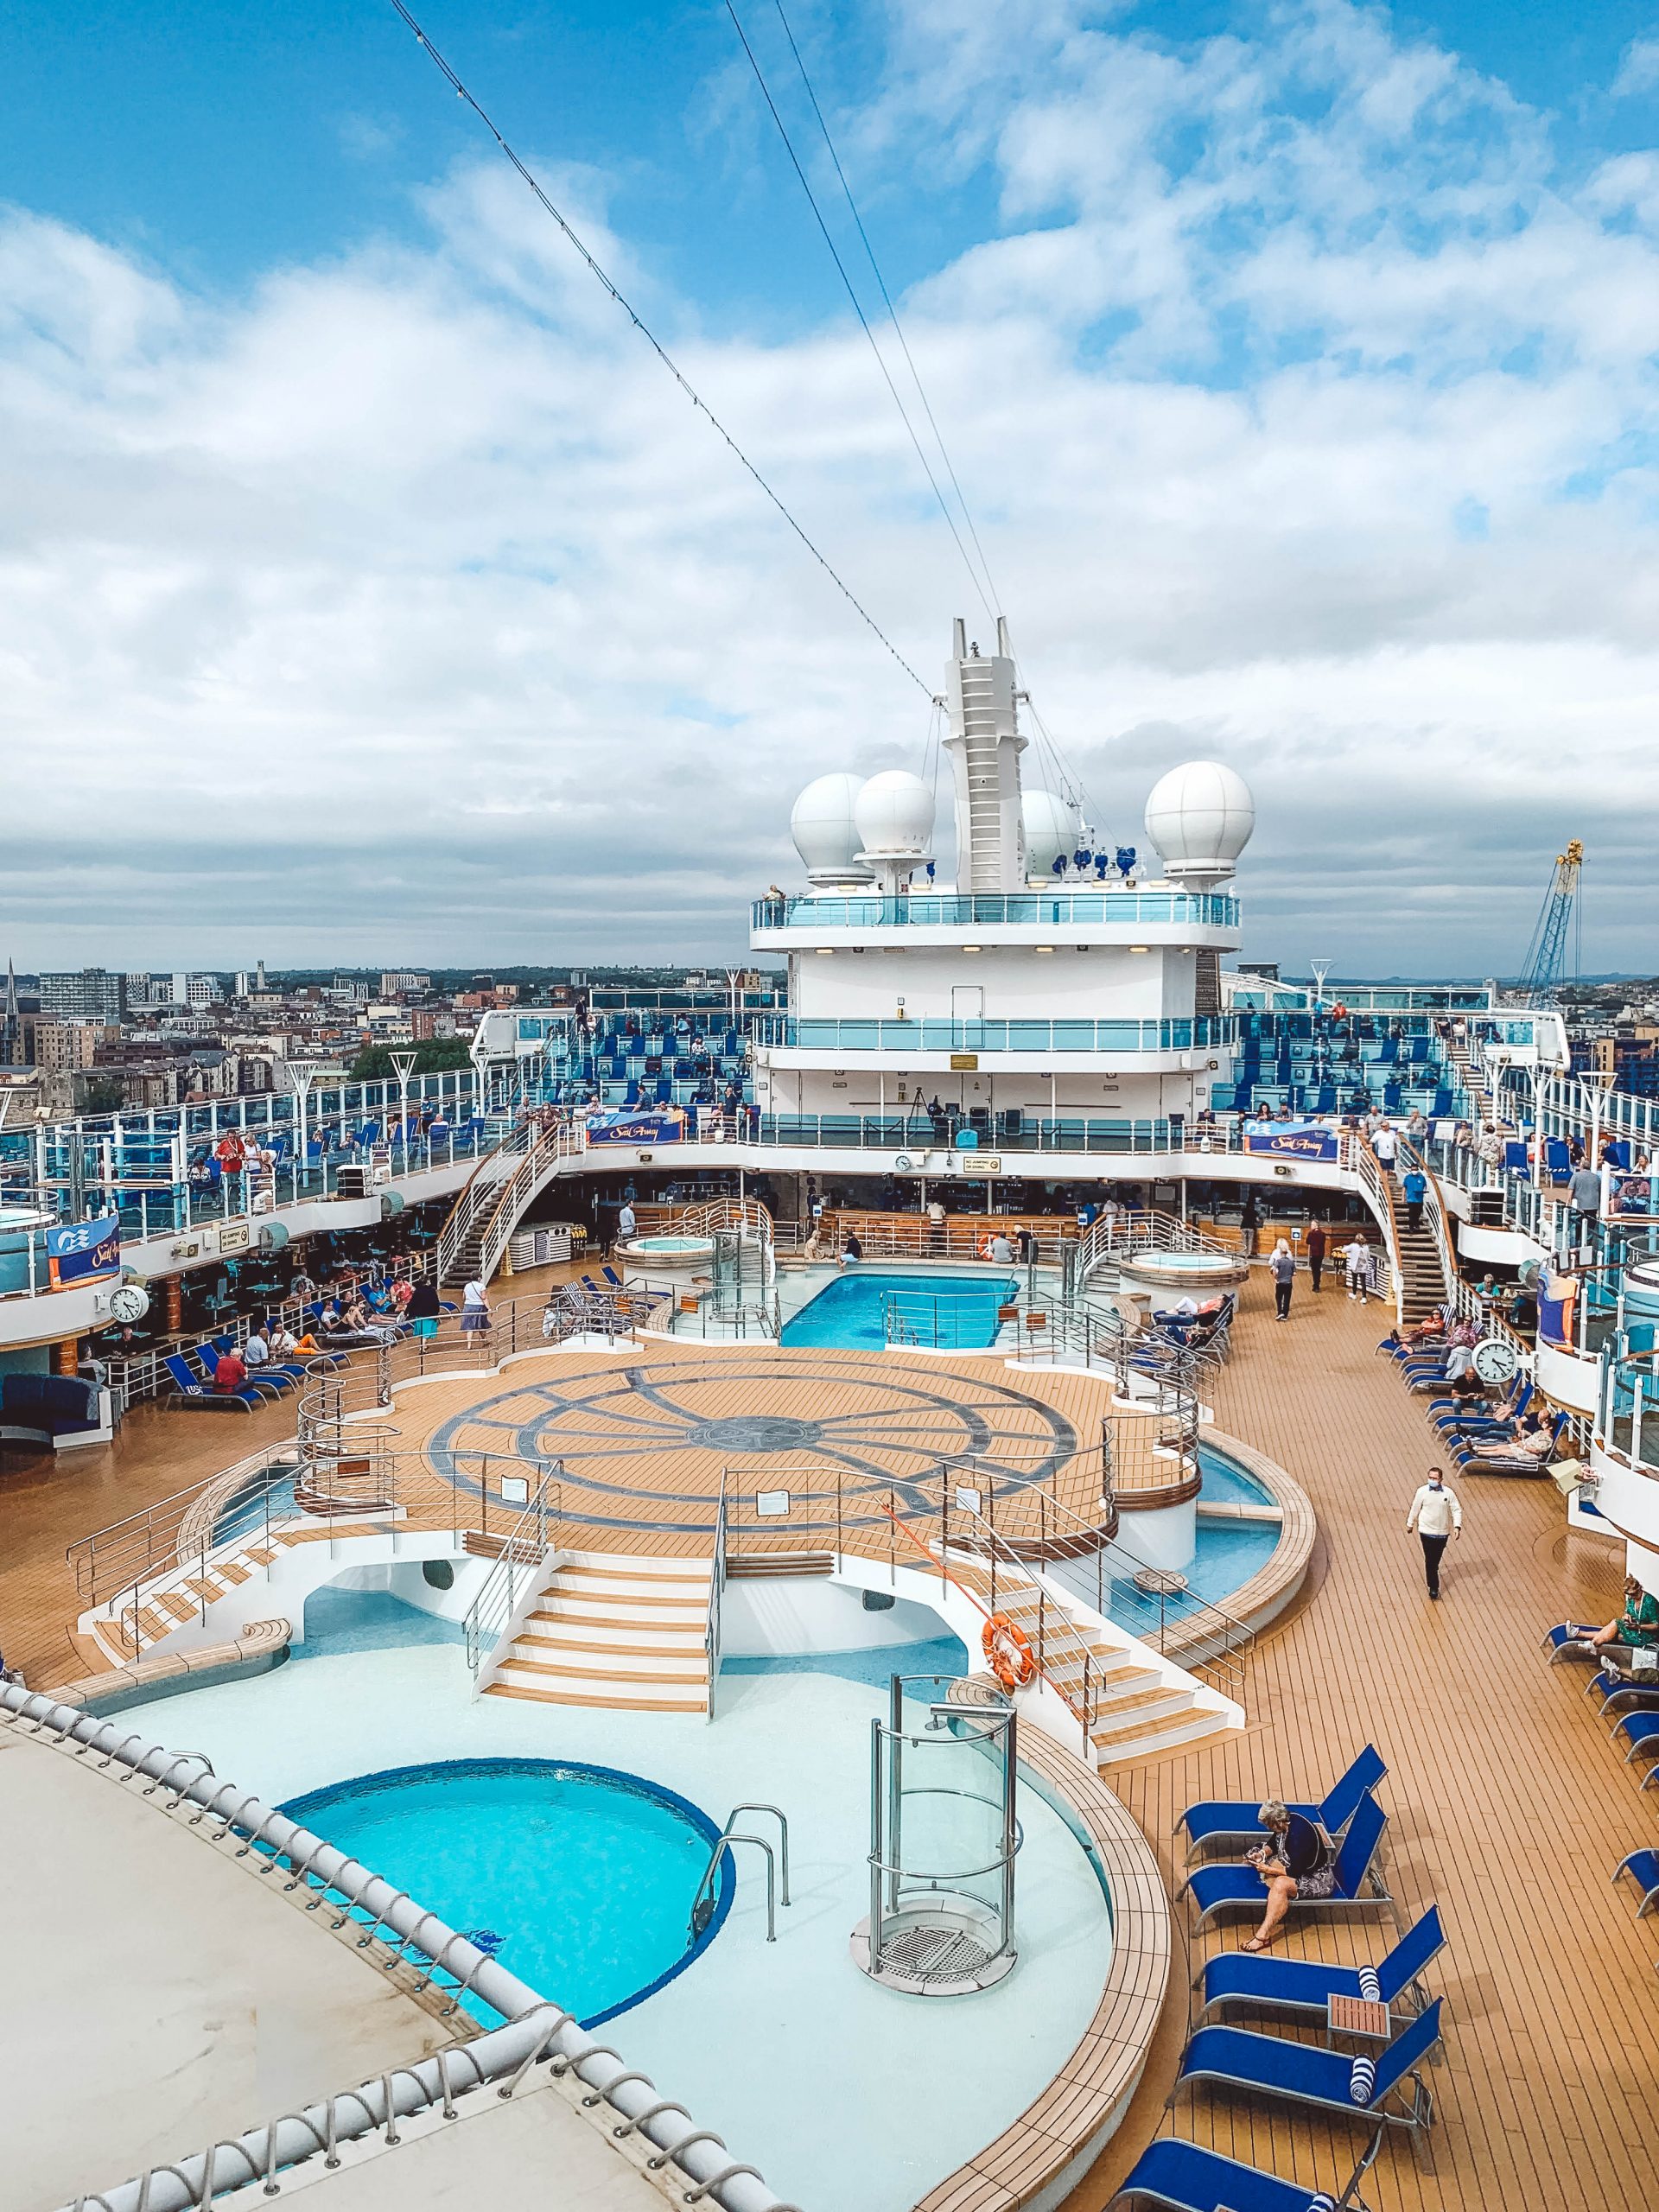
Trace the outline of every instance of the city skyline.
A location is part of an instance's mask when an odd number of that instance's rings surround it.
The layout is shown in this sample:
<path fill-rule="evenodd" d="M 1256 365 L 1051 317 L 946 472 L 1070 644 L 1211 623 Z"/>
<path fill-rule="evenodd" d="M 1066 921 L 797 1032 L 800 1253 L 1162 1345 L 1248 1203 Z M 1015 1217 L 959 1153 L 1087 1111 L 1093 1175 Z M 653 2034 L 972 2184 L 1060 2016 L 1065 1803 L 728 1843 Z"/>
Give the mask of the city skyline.
<path fill-rule="evenodd" d="M 74 969 L 130 934 L 156 966 L 198 967 L 230 938 L 237 964 L 364 958 L 390 933 L 415 961 L 739 957 L 748 899 L 791 865 L 779 823 L 808 773 L 921 765 L 930 709 L 720 448 L 386 12 L 340 25 L 311 8 L 279 39 L 242 6 L 182 9 L 160 52 L 112 15 L 97 43 L 44 20 L 18 26 L 20 127 L 0 157 L 0 256 L 13 311 L 0 330 L 0 412 L 12 458 L 11 589 L 0 619 L 14 842 L 0 924 L 21 964 Z M 1647 476 L 1656 424 L 1659 49 L 1640 10 L 1540 10 L 1526 30 L 1471 6 L 1400 18 L 1341 5 L 1117 13 L 1057 0 L 972 18 L 915 1 L 801 16 L 804 45 L 970 498 L 1032 692 L 1088 794 L 1101 841 L 1132 841 L 1154 778 L 1193 753 L 1227 759 L 1257 791 L 1246 957 L 1330 953 L 1348 973 L 1515 972 L 1559 848 L 1586 841 L 1585 965 L 1643 969 L 1658 663 L 1648 613 L 1659 577 Z M 460 0 L 432 28 L 926 683 L 970 591 L 723 17 L 633 10 L 620 71 L 614 6 L 525 26 Z M 791 124 L 810 122 L 773 22 L 754 24 Z"/>

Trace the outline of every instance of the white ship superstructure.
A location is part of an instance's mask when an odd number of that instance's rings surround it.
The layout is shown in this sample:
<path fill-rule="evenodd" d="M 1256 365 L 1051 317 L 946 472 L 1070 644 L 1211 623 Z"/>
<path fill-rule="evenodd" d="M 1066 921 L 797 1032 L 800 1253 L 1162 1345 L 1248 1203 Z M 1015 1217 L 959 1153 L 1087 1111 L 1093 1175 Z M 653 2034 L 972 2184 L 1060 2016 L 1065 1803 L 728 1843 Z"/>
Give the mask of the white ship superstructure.
<path fill-rule="evenodd" d="M 1145 818 L 1160 865 L 1143 871 L 1127 849 L 1110 859 L 1089 849 L 1074 807 L 1060 794 L 1023 786 L 1017 671 L 1001 623 L 996 652 L 982 654 L 959 620 L 944 677 L 944 747 L 954 779 L 955 889 L 940 880 L 933 791 L 909 772 L 821 776 L 799 796 L 791 823 L 810 888 L 756 903 L 752 944 L 789 958 L 788 1014 L 758 1033 L 753 1103 L 785 1133 L 792 1121 L 805 1141 L 821 1117 L 853 1116 L 917 1126 L 917 1141 L 967 1134 L 967 1147 L 990 1147 L 1069 1120 L 1127 1116 L 1181 1125 L 1205 1111 L 1226 1071 L 1234 1026 L 1220 1003 L 1219 957 L 1239 945 L 1238 903 L 1228 887 L 1255 819 L 1247 786 L 1220 763 L 1194 762 L 1171 771 L 1151 793 Z"/>

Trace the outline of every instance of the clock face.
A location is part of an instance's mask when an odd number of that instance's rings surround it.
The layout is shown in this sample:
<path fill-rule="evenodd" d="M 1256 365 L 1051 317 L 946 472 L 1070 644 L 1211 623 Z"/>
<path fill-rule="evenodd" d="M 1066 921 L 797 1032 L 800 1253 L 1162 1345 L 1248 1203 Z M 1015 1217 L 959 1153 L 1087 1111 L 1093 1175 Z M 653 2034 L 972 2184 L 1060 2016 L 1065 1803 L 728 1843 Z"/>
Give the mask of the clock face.
<path fill-rule="evenodd" d="M 130 1325 L 143 1317 L 149 1309 L 149 1301 L 147 1293 L 137 1285 L 127 1284 L 119 1287 L 111 1294 L 110 1311 L 113 1319 L 123 1325 Z"/>
<path fill-rule="evenodd" d="M 1516 1347 L 1506 1338 L 1489 1337 L 1479 1343 L 1473 1351 L 1471 1363 L 1475 1372 L 1483 1382 L 1491 1384 L 1502 1384 L 1513 1378 L 1518 1366 L 1518 1356 Z"/>

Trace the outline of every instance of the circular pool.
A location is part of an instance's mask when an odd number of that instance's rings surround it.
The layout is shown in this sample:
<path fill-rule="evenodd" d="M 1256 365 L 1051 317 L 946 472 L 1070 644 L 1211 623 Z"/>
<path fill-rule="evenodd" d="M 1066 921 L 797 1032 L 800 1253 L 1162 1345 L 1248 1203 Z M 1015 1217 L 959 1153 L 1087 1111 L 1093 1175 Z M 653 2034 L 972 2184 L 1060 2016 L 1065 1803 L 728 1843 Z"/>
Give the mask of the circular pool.
<path fill-rule="evenodd" d="M 711 1266 L 715 1247 L 710 1236 L 664 1235 L 637 1237 L 620 1245 L 621 1253 L 644 1274 L 673 1278 L 688 1277 Z"/>
<path fill-rule="evenodd" d="M 669 1790 L 625 1772 L 582 1764 L 525 1759 L 475 1759 L 399 1768 L 345 1780 L 289 1801 L 279 1809 L 365 1866 L 497 1956 L 513 1974 L 593 2027 L 636 2005 L 683 1970 L 720 1929 L 735 1888 L 729 1855 L 722 1859 L 713 1914 L 695 1940 L 690 1932 L 692 1903 L 720 1831 L 699 1808 Z M 482 2000 L 466 1999 L 475 2016 L 494 2021 Z"/>

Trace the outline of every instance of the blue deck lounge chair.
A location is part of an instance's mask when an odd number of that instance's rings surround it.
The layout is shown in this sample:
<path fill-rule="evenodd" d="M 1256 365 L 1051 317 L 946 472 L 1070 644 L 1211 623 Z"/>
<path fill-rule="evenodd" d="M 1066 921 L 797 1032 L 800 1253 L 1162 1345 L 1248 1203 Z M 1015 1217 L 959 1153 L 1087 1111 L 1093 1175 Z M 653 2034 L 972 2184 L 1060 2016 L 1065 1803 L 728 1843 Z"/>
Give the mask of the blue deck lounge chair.
<path fill-rule="evenodd" d="M 1374 2057 L 1357 2057 L 1274 2036 L 1222 2025 L 1199 2027 L 1187 2044 L 1171 2101 L 1188 2082 L 1209 2082 L 1236 2088 L 1252 2095 L 1273 2095 L 1338 2115 L 1419 2130 L 1433 2123 L 1433 2102 L 1429 2091 L 1414 2069 L 1440 2040 L 1442 1999 L 1437 1999 Z"/>
<path fill-rule="evenodd" d="M 1655 1760 L 1644 1777 L 1641 1787 L 1645 1790 L 1659 1776 L 1659 1711 L 1647 1710 L 1626 1713 L 1613 1723 L 1614 1738 L 1624 1736 L 1628 1745 L 1624 1760 L 1627 1764 L 1643 1753 Z"/>
<path fill-rule="evenodd" d="M 1337 1853 L 1334 1887 L 1330 1897 L 1290 1900 L 1290 1911 L 1349 1911 L 1392 1901 L 1373 1865 L 1386 1823 L 1386 1815 L 1368 1792 L 1355 1812 Z M 1256 1870 L 1249 1865 L 1212 1864 L 1196 1867 L 1183 1885 L 1198 1907 L 1195 1927 L 1199 1926 L 1213 1914 L 1230 1910 L 1260 1913 L 1267 1894 Z"/>
<path fill-rule="evenodd" d="M 1337 1835 L 1347 1825 L 1365 1794 L 1373 1789 L 1387 1773 L 1386 1764 L 1374 1746 L 1368 1744 L 1319 1803 L 1294 1803 L 1289 1808 Z M 1263 1837 L 1257 1817 L 1259 1801 L 1202 1801 L 1188 1807 L 1178 1821 L 1173 1834 L 1185 1829 L 1191 1847 L 1243 1840 L 1256 1844 Z"/>
<path fill-rule="evenodd" d="M 1629 1853 L 1615 1871 L 1612 1879 L 1615 1885 L 1627 1872 L 1632 1876 L 1642 1896 L 1637 1917 L 1645 1916 L 1649 1911 L 1659 1908 L 1659 1850 L 1643 1848 Z"/>
<path fill-rule="evenodd" d="M 1325 2015 L 1328 1999 L 1334 1994 L 1358 1998 L 1369 1993 L 1361 1981 L 1361 1971 L 1322 1961 L 1279 1959 L 1267 1954 L 1227 1951 L 1211 1957 L 1201 1968 L 1193 1986 L 1200 1991 L 1200 2018 L 1214 2009 L 1238 2003 L 1275 2012 Z M 1437 1907 L 1430 1907 L 1375 1967 L 1376 1996 L 1393 2010 L 1400 1995 L 1413 1986 L 1446 1943 Z"/>
<path fill-rule="evenodd" d="M 1603 1669 L 1599 1670 L 1585 1687 L 1585 1695 L 1599 1698 L 1599 1713 L 1604 1717 L 1616 1708 L 1625 1710 L 1647 1709 L 1659 1707 L 1659 1675 L 1638 1684 L 1628 1676 Z"/>
<path fill-rule="evenodd" d="M 1359 2206 L 1357 2187 L 1376 2157 L 1385 2132 L 1379 2128 L 1340 2196 L 1310 2190 L 1306 2184 L 1290 2183 L 1179 2138 L 1164 2137 L 1151 2144 L 1106 2209 L 1153 2204 L 1170 2209 L 1170 2212 L 1341 2212 L 1341 2208 Z"/>
<path fill-rule="evenodd" d="M 1582 1637 L 1576 1632 L 1580 1624 L 1565 1623 L 1548 1629 L 1542 1640 L 1543 1648 L 1549 1653 L 1549 1663 L 1553 1665 L 1565 1660 L 1576 1660 L 1591 1663 L 1596 1656 L 1587 1647 Z"/>
<path fill-rule="evenodd" d="M 263 1400 L 260 1394 L 248 1389 L 219 1394 L 190 1367 L 182 1354 L 164 1354 L 162 1363 L 175 1387 L 175 1395 L 168 1402 L 199 1409 L 250 1411 Z"/>

